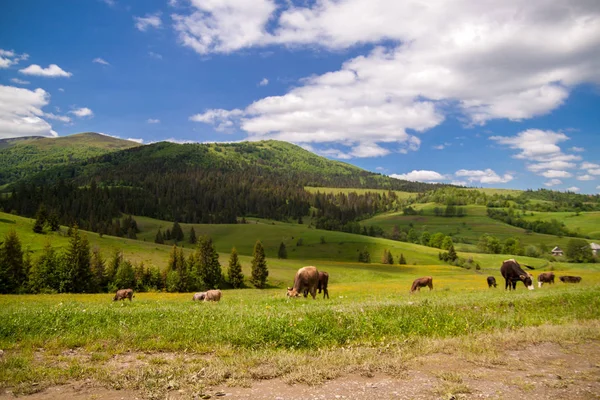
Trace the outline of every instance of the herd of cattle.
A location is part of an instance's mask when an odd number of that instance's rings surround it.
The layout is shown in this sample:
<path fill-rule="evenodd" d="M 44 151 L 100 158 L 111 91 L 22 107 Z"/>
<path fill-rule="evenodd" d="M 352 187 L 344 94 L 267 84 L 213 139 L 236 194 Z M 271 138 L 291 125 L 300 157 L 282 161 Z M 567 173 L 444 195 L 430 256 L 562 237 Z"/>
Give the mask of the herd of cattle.
<path fill-rule="evenodd" d="M 316 267 L 312 266 L 308 266 L 299 269 L 295 275 L 293 287 L 287 287 L 287 297 L 298 297 L 302 295 L 307 298 L 309 292 L 314 300 L 317 293 L 324 293 L 323 298 L 329 298 L 328 286 L 329 274 L 323 271 L 318 271 Z M 501 274 L 505 280 L 505 289 L 511 290 L 515 290 L 518 281 L 522 281 L 529 290 L 534 290 L 533 279 L 533 275 L 524 271 L 516 260 L 510 259 L 504 261 L 500 269 Z M 211 301 L 216 302 L 220 301 L 222 294 L 221 290 L 209 290 L 205 292 L 194 293 L 192 301 Z M 430 276 L 415 279 L 411 287 L 410 294 L 420 290 L 421 287 L 428 287 L 431 291 L 433 288 L 433 278 Z M 552 272 L 545 272 L 539 274 L 537 278 L 540 289 L 544 283 L 553 284 L 555 280 L 555 274 Z M 132 289 L 124 289 L 116 291 L 113 301 L 124 300 L 127 298 L 131 301 L 134 296 Z M 564 283 L 578 283 L 582 280 L 580 276 L 569 276 L 559 276 L 560 281 Z M 496 278 L 490 275 L 487 279 L 488 287 L 497 287 Z M 530 266 L 524 265 L 526 268 L 534 269 Z"/>

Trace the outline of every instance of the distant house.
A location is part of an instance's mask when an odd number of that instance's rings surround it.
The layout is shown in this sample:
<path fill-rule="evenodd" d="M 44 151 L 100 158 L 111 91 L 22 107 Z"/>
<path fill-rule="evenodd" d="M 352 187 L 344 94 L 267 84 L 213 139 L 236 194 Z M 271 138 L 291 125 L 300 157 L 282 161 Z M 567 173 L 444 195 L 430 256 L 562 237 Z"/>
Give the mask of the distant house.
<path fill-rule="evenodd" d="M 590 246 L 592 250 L 593 255 L 596 256 L 600 255 L 600 245 L 599 245 L 595 243 L 591 243 Z"/>
<path fill-rule="evenodd" d="M 557 246 L 551 250 L 551 254 L 554 256 L 563 256 L 564 254 L 563 250 Z"/>

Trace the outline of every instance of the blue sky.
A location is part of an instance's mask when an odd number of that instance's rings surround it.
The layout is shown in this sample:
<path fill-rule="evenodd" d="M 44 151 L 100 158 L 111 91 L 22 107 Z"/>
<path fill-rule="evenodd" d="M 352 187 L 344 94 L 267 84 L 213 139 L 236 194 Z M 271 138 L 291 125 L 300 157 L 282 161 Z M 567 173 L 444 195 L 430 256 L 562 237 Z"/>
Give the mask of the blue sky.
<path fill-rule="evenodd" d="M 563 0 L 449 1 L 445 2 L 369 0 L 308 1 L 244 0 L 104 0 L 68 1 L 6 0 L 0 7 L 0 138 L 37 135 L 59 137 L 88 130 L 149 143 L 163 140 L 200 142 L 275 139 L 296 143 L 318 154 L 348 162 L 368 170 L 411 180 L 456 183 L 470 186 L 527 189 L 547 188 L 594 194 L 600 192 L 600 2 Z"/>

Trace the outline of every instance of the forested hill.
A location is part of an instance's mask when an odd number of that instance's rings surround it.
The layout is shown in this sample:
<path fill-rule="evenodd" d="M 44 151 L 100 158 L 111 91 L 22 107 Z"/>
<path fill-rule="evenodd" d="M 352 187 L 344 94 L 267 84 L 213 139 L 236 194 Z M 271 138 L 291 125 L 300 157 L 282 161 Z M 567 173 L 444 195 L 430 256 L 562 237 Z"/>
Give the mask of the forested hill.
<path fill-rule="evenodd" d="M 41 171 L 45 171 L 54 167 L 82 161 L 111 152 L 140 146 L 138 143 L 90 132 L 56 138 L 32 137 L 0 139 L 0 186 L 9 183 L 22 179 L 26 179 Z"/>
<path fill-rule="evenodd" d="M 385 189 L 420 192 L 442 186 L 431 184 L 405 181 L 366 171 L 349 164 L 324 158 L 290 143 L 270 140 L 258 142 L 194 144 L 180 144 L 163 142 L 132 148 L 124 151 L 112 152 L 80 162 L 70 163 L 48 170 L 30 179 L 36 183 L 55 182 L 60 179 L 71 180 L 81 185 L 89 184 L 93 178 L 98 184 L 137 187 L 146 177 L 157 174 L 178 173 L 193 170 L 213 171 L 217 170 L 223 173 L 243 173 L 250 170 L 261 175 L 273 175 L 293 185 Z"/>

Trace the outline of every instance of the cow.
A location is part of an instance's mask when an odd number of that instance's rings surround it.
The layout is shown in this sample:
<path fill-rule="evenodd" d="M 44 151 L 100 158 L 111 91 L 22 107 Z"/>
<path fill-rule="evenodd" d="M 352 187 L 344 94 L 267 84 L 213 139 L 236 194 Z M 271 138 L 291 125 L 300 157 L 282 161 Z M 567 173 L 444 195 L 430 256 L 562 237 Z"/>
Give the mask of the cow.
<path fill-rule="evenodd" d="M 219 302 L 221 298 L 222 294 L 220 290 L 216 289 L 218 290 L 208 290 L 205 295 L 204 301 L 208 301 Z"/>
<path fill-rule="evenodd" d="M 316 297 L 316 293 L 319 281 L 319 273 L 316 267 L 312 266 L 305 266 L 307 267 L 300 268 L 295 275 L 293 288 L 289 287 L 287 289 L 287 297 L 299 297 L 301 292 L 306 298 L 309 292 L 314 300 Z"/>
<path fill-rule="evenodd" d="M 559 278 L 561 282 L 566 283 L 578 283 L 580 282 L 582 278 L 578 276 L 560 276 Z"/>
<path fill-rule="evenodd" d="M 123 289 L 117 291 L 112 301 L 123 300 L 127 298 L 131 301 L 132 301 L 132 297 L 135 297 L 132 289 Z"/>
<path fill-rule="evenodd" d="M 426 277 L 424 277 L 416 279 L 414 281 L 411 288 L 410 293 L 413 293 L 418 290 L 419 292 L 421 287 L 429 286 L 430 292 L 433 288 L 432 279 L 431 275 Z"/>
<path fill-rule="evenodd" d="M 192 300 L 195 301 L 203 301 L 206 297 L 206 293 L 208 292 L 199 292 L 194 294 Z"/>
<path fill-rule="evenodd" d="M 555 278 L 555 276 L 553 272 L 543 272 L 545 273 L 540 273 L 537 278 L 538 282 L 538 287 L 541 288 L 544 282 L 545 283 L 554 284 Z"/>
<path fill-rule="evenodd" d="M 317 287 L 319 295 L 323 289 L 324 294 L 323 298 L 327 297 L 329 299 L 328 286 L 329 273 L 323 271 L 319 271 L 318 274 L 319 278 L 318 279 L 318 285 Z"/>
<path fill-rule="evenodd" d="M 505 289 L 512 290 L 516 290 L 517 281 L 522 281 L 526 287 L 530 290 L 534 290 L 533 282 L 529 274 L 522 270 L 518 262 L 514 259 L 510 259 L 504 261 L 500 269 L 501 274 L 505 280 Z"/>
<path fill-rule="evenodd" d="M 493 286 L 495 289 L 497 286 L 497 284 L 495 278 L 496 277 L 490 276 L 486 278 L 488 279 L 487 280 L 488 286 L 490 289 Z"/>

